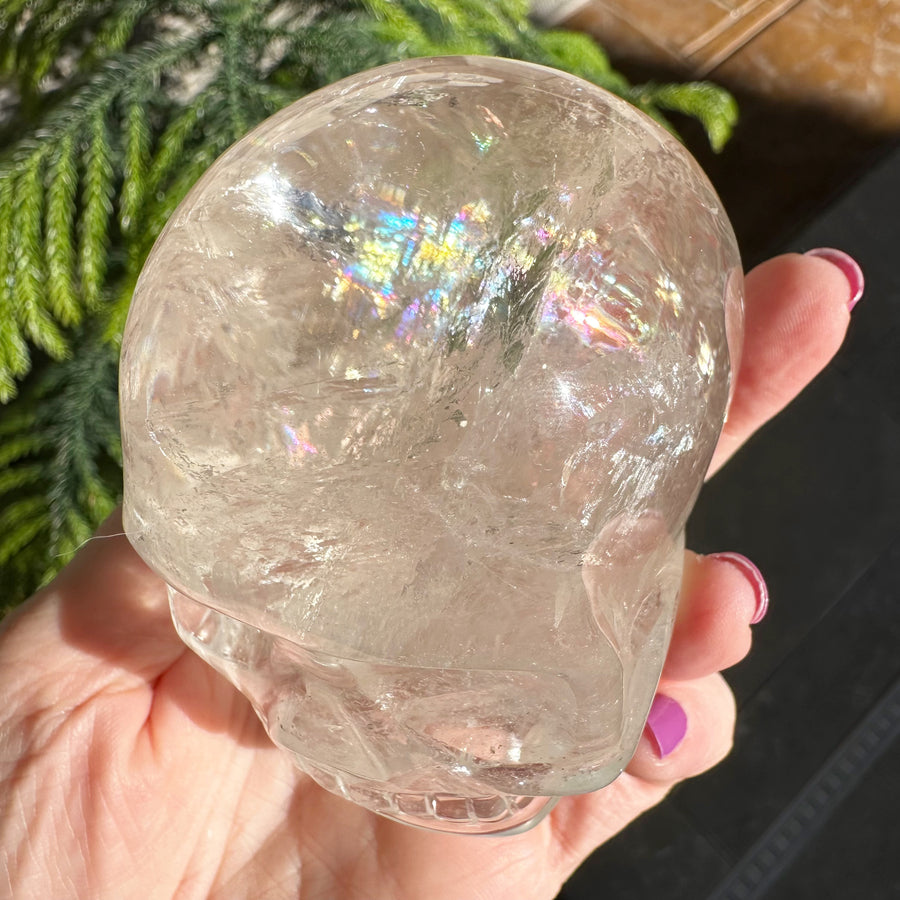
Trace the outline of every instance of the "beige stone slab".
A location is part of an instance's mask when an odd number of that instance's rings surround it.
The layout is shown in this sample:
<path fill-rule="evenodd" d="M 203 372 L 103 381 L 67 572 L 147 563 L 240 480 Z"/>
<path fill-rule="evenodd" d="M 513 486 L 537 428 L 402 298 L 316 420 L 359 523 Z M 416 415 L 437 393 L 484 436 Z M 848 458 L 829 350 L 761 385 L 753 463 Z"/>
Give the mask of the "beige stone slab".
<path fill-rule="evenodd" d="M 900 0 L 689 0 L 670 4 L 655 0 L 590 0 L 565 23 L 591 33 L 616 56 L 666 68 L 686 77 L 711 78 L 732 88 L 750 90 L 761 96 L 828 108 L 869 129 L 887 132 L 900 131 Z"/>
<path fill-rule="evenodd" d="M 837 109 L 849 120 L 879 130 L 900 130 L 900 4 L 895 0 L 854 0 L 844 3 L 825 0 L 806 0 L 712 70 L 712 77 L 727 84 L 752 88 L 770 97 Z"/>

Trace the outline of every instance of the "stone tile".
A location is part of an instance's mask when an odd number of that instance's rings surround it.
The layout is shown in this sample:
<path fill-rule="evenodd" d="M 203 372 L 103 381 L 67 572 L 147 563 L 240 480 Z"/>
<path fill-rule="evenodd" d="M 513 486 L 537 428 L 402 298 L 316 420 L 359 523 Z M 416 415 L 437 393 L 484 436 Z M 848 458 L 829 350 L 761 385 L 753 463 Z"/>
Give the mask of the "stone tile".
<path fill-rule="evenodd" d="M 697 0 L 668 5 L 651 0 L 589 0 L 571 14 L 564 24 L 593 34 L 614 56 L 672 67 L 684 77 L 709 78 L 734 89 L 751 87 L 756 94 L 800 104 L 809 104 L 837 112 L 865 127 L 894 133 L 900 125 L 900 7 L 892 0 L 758 0 L 738 3 Z"/>
<path fill-rule="evenodd" d="M 805 0 L 785 10 L 784 14 L 704 74 L 718 82 L 736 87 L 747 87 L 774 100 L 811 105 L 826 110 L 839 112 L 844 119 L 861 127 L 893 133 L 900 127 L 900 5 L 882 0 Z"/>

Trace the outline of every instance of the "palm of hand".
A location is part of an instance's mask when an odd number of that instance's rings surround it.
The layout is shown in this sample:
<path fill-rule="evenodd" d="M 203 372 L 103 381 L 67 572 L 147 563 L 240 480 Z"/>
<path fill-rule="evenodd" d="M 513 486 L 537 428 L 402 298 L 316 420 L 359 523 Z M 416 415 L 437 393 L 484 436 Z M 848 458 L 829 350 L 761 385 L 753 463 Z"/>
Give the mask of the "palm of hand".
<path fill-rule="evenodd" d="M 269 741 L 248 702 L 178 641 L 168 621 L 165 588 L 119 537 L 92 543 L 45 594 L 35 617 L 30 609 L 8 621 L 3 645 L 12 705 L 28 714 L 5 717 L 5 746 L 4 786 L 48 814 L 5 816 L 3 847 L 20 846 L 10 872 L 17 896 L 126 897 L 139 894 L 163 897 L 325 897 L 330 898 L 503 897 L 518 884 L 529 888 L 518 896 L 551 897 L 584 850 L 566 845 L 580 815 L 597 815 L 578 797 L 559 829 L 553 817 L 544 826 L 504 842 L 426 833 L 385 820 L 322 790 Z M 609 806 L 604 832 L 611 834 L 625 823 L 620 811 L 648 807 L 661 798 L 667 788 L 625 776 L 608 790 L 622 796 Z M 60 851 L 76 864 L 61 870 L 54 857 Z M 112 604 L 124 612 L 117 620 L 105 616 Z"/>
<path fill-rule="evenodd" d="M 109 536 L 88 545 L 54 583 L 4 622 L 0 632 L 0 660 L 6 704 L 0 715 L 0 854 L 12 897 L 323 898 L 342 900 L 552 898 L 565 878 L 591 850 L 665 795 L 673 784 L 714 764 L 729 750 L 735 707 L 718 671 L 746 654 L 754 602 L 750 585 L 732 565 L 688 554 L 682 600 L 662 687 L 688 711 L 689 734 L 675 752 L 661 760 L 646 736 L 626 773 L 601 792 L 562 800 L 546 820 L 525 834 L 493 840 L 423 832 L 382 819 L 320 789 L 270 743 L 247 701 L 179 642 L 169 619 L 164 585 L 140 561 L 123 538 Z M 787 256 L 761 267 L 748 278 L 748 324 L 743 363 L 718 463 L 801 389 L 838 348 L 847 322 L 847 284 L 836 268 L 821 260 Z M 121 530 L 110 521 L 107 534 Z"/>

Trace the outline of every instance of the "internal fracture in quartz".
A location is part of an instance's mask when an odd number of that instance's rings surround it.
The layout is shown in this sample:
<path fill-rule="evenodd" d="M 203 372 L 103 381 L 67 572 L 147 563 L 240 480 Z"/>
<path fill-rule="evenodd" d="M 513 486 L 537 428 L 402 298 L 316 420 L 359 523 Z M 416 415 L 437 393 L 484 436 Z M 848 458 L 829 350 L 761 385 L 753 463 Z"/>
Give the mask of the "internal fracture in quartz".
<path fill-rule="evenodd" d="M 575 77 L 507 59 L 454 58 L 405 62 L 367 72 L 304 99 L 265 122 L 221 157 L 180 206 L 152 252 L 136 290 L 125 335 L 121 378 L 126 530 L 138 551 L 169 583 L 174 621 L 185 641 L 247 694 L 275 741 L 321 784 L 391 817 L 452 831 L 501 831 L 535 820 L 542 798 L 594 790 L 618 775 L 634 750 L 660 673 L 678 594 L 684 528 L 723 422 L 729 389 L 729 348 L 740 345 L 741 273 L 732 229 L 703 173 L 676 140 L 624 102 Z"/>

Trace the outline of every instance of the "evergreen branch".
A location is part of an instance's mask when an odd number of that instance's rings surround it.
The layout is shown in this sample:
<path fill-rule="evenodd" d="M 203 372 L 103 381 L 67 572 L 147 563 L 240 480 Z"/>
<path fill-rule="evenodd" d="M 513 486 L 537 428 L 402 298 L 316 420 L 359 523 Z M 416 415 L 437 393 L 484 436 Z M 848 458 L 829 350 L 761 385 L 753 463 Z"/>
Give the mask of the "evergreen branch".
<path fill-rule="evenodd" d="M 13 29 L 21 16 L 30 5 L 30 0 L 4 0 L 0 6 L 0 32 L 4 32 L 8 29 Z"/>
<path fill-rule="evenodd" d="M 262 111 L 263 117 L 268 117 L 293 102 L 296 98 L 294 93 L 277 85 L 262 82 L 248 85 L 248 100 L 256 104 L 258 109 Z"/>
<path fill-rule="evenodd" d="M 365 9 L 374 16 L 376 32 L 384 45 L 402 48 L 409 57 L 432 55 L 432 45 L 422 25 L 397 4 L 389 0 L 364 0 Z"/>
<path fill-rule="evenodd" d="M 69 3 L 56 0 L 28 0 L 24 2 L 5 0 L 5 14 L 0 13 L 0 73 L 16 76 L 23 95 L 37 96 L 42 89 L 42 81 L 63 59 L 67 69 L 77 72 L 89 71 L 100 62 L 125 48 L 143 18 L 149 14 L 160 13 L 170 4 L 154 0 L 87 0 Z"/>
<path fill-rule="evenodd" d="M 10 468 L 0 471 L 0 496 L 15 490 L 31 486 L 41 481 L 46 476 L 43 463 L 33 463 Z"/>
<path fill-rule="evenodd" d="M 45 308 L 46 293 L 44 289 L 46 274 L 43 255 L 42 225 L 44 194 L 42 179 L 45 153 L 38 152 L 29 159 L 17 186 L 17 198 L 20 211 L 18 218 L 18 231 L 14 244 L 14 283 L 18 298 L 19 325 L 27 338 L 54 358 L 60 359 L 67 354 L 67 345 L 58 327 Z"/>
<path fill-rule="evenodd" d="M 356 70 L 369 68 L 385 63 L 391 58 L 383 44 L 365 39 L 359 26 L 357 13 L 346 13 L 312 23 L 291 36 L 277 71 L 299 96 L 351 74 Z"/>
<path fill-rule="evenodd" d="M 23 374 L 27 369 L 28 363 L 27 348 L 23 343 L 17 348 L 21 354 L 17 357 L 10 356 L 8 360 L 0 360 L 3 366 L 0 370 L 0 404 L 4 404 L 16 396 L 17 392 L 16 376 Z M 0 340 L 4 336 L 0 334 Z"/>
<path fill-rule="evenodd" d="M 216 91 L 207 89 L 196 97 L 191 104 L 176 113 L 158 139 L 156 154 L 150 161 L 146 178 L 146 192 L 142 199 L 146 202 L 150 198 L 154 198 L 162 190 L 165 183 L 181 160 L 187 141 L 197 128 L 200 120 L 206 116 L 207 109 Z"/>
<path fill-rule="evenodd" d="M 44 200 L 41 181 L 45 152 L 39 152 L 32 155 L 18 178 L 16 185 L 17 206 L 20 211 L 16 221 L 18 227 L 14 242 L 13 254 L 14 258 L 13 277 L 20 304 L 20 322 L 27 334 L 33 324 L 35 310 L 41 305 L 43 288 L 41 233 L 41 221 Z"/>
<path fill-rule="evenodd" d="M 117 14 L 103 18 L 89 49 L 88 62 L 93 62 L 113 55 L 124 49 L 141 19 L 157 4 L 152 0 L 129 0 L 119 4 Z"/>
<path fill-rule="evenodd" d="M 175 176 L 167 185 L 167 189 L 161 198 L 155 199 L 153 203 L 148 203 L 145 224 L 148 235 L 158 235 L 175 209 L 193 185 L 215 160 L 232 142 L 229 138 L 230 131 L 225 127 L 216 135 L 210 135 L 211 144 L 196 147 L 188 158 L 181 160 L 181 167 Z"/>
<path fill-rule="evenodd" d="M 0 514 L 0 534 L 4 535 L 0 547 L 0 567 L 6 564 L 28 544 L 47 528 L 48 520 L 46 502 L 42 496 L 29 496 L 10 503 Z"/>
<path fill-rule="evenodd" d="M 88 517 L 81 515 L 76 510 L 70 510 L 56 543 L 56 550 L 41 578 L 41 584 L 47 584 L 57 573 L 74 555 L 77 550 L 89 540 L 96 528 Z M 109 514 L 108 512 L 99 518 L 100 523 Z"/>
<path fill-rule="evenodd" d="M 37 93 L 41 81 L 50 71 L 53 65 L 59 57 L 63 32 L 61 26 L 84 16 L 86 4 L 72 4 L 55 2 L 51 0 L 34 0 L 29 5 L 29 18 L 16 42 L 15 53 L 15 66 L 19 79 L 20 90 L 26 95 Z"/>
<path fill-rule="evenodd" d="M 119 346 L 124 329 L 131 301 L 137 282 L 144 257 L 143 246 L 135 241 L 130 247 L 126 267 L 126 272 L 125 276 L 119 285 L 111 301 L 107 306 L 105 326 L 102 333 L 103 340 L 113 346 Z"/>
<path fill-rule="evenodd" d="M 32 429 L 35 414 L 33 410 L 24 408 L 7 407 L 0 418 L 0 438 L 22 434 L 26 435 Z M 0 468 L 5 463 L 2 454 L 2 441 L 0 441 Z"/>
<path fill-rule="evenodd" d="M 47 367 L 31 384 L 30 389 L 9 408 L 0 427 L 0 492 L 4 497 L 0 519 L 0 583 L 17 585 L 29 593 L 54 573 L 112 509 L 120 496 L 120 448 L 118 438 L 118 408 L 116 394 L 117 360 L 113 349 L 92 335 L 80 340 L 77 352 L 67 361 Z M 20 570 L 20 557 L 28 561 L 27 573 Z"/>
<path fill-rule="evenodd" d="M 81 291 L 85 306 L 89 309 L 97 309 L 100 304 L 107 264 L 106 251 L 108 240 L 108 222 L 112 211 L 113 169 L 105 113 L 96 113 L 90 124 L 90 140 L 87 150 L 82 192 L 82 202 L 83 210 L 80 221 L 79 248 L 79 263 L 81 279 Z"/>
<path fill-rule="evenodd" d="M 118 407 L 116 389 L 117 365 L 115 353 L 94 339 L 69 363 L 65 381 L 57 377 L 49 379 L 45 389 L 57 389 L 52 403 L 44 403 L 44 410 L 54 409 L 53 421 L 45 414 L 40 424 L 55 438 L 56 451 L 50 466 L 51 487 L 48 493 L 52 541 L 56 552 L 67 533 L 75 532 L 76 543 L 84 539 L 83 528 L 89 533 L 114 507 L 119 492 L 118 483 L 114 486 L 106 484 L 99 474 L 98 461 L 109 450 L 97 437 L 95 421 L 104 419 L 117 423 Z M 84 528 L 77 527 L 78 522 L 84 523 Z"/>
<path fill-rule="evenodd" d="M 105 62 L 98 73 L 65 104 L 52 108 L 31 137 L 14 144 L 0 164 L 0 274 L 0 337 L 0 402 L 6 402 L 16 394 L 15 380 L 30 369 L 29 341 L 58 360 L 67 354 L 67 345 L 59 326 L 68 327 L 79 322 L 85 309 L 96 309 L 101 304 L 106 286 L 111 215 L 117 179 L 122 178 L 127 202 L 136 207 L 140 199 L 140 160 L 149 111 L 135 107 L 138 99 L 150 92 L 162 73 L 204 47 L 205 36 L 191 35 L 175 41 L 153 41 L 125 56 Z M 113 145 L 108 123 L 115 111 L 117 97 L 132 97 L 131 145 L 121 155 Z M 121 172 L 120 158 L 128 159 L 132 168 L 127 179 Z M 75 150 L 84 147 L 83 170 L 79 171 Z M 77 231 L 77 253 L 72 246 L 71 232 Z M 72 197 L 80 186 L 80 209 Z M 144 114 L 144 123 L 136 122 L 139 112 Z"/>
<path fill-rule="evenodd" d="M 554 30 L 540 35 L 539 42 L 542 49 L 548 54 L 552 65 L 593 82 L 621 96 L 629 87 L 627 81 L 620 75 L 612 70 L 608 58 L 602 49 L 586 35 Z"/>
<path fill-rule="evenodd" d="M 0 74 L 15 74 L 16 50 L 16 39 L 21 30 L 23 14 L 30 8 L 30 0 L 4 0 L 0 13 Z"/>
<path fill-rule="evenodd" d="M 176 208 L 197 180 L 234 141 L 230 117 L 224 112 L 227 101 L 222 100 L 209 106 L 209 117 L 215 124 L 211 122 L 207 127 L 205 137 L 207 142 L 194 147 L 179 160 L 179 168 L 166 183 L 165 191 L 158 192 L 156 197 L 147 197 L 144 226 L 149 234 L 158 235 Z"/>
<path fill-rule="evenodd" d="M 0 178 L 0 402 L 5 403 L 16 394 L 15 378 L 22 375 L 27 371 L 29 363 L 28 349 L 20 328 L 16 297 L 13 290 L 15 283 L 12 229 L 11 224 L 14 208 L 13 178 Z"/>
<path fill-rule="evenodd" d="M 518 42 L 520 26 L 527 21 L 529 10 L 528 4 L 520 1 L 485 3 L 480 0 L 455 0 L 451 3 L 446 0 L 429 0 L 430 5 L 437 7 L 452 7 L 462 20 L 457 27 L 465 29 L 467 23 L 471 23 L 468 27 L 483 40 L 513 47 Z"/>
<path fill-rule="evenodd" d="M 717 153 L 721 151 L 731 136 L 738 119 L 738 111 L 737 104 L 733 96 L 723 88 L 708 82 L 661 85 L 647 85 L 642 88 L 642 93 L 647 96 L 653 105 L 663 110 L 676 112 L 696 118 L 705 129 L 712 148 Z"/>
<path fill-rule="evenodd" d="M 73 222 L 75 215 L 75 202 L 79 177 L 74 151 L 74 141 L 70 135 L 63 135 L 50 170 L 45 227 L 46 256 L 47 260 L 47 298 L 51 314 L 66 328 L 79 323 L 82 317 L 82 309 L 77 298 L 72 275 L 75 268 L 75 251 L 73 239 Z"/>
<path fill-rule="evenodd" d="M 20 168 L 34 152 L 44 152 L 45 145 L 61 140 L 67 134 L 78 140 L 88 137 L 98 116 L 110 114 L 119 98 L 133 93 L 139 85 L 157 84 L 162 75 L 192 59 L 205 45 L 208 36 L 201 34 L 190 34 L 178 40 L 155 40 L 128 52 L 103 61 L 99 69 L 64 103 L 51 107 L 39 127 L 30 137 L 19 142 L 0 164 L 0 174 Z"/>
<path fill-rule="evenodd" d="M 0 177 L 0 402 L 6 402 L 16 394 L 15 379 L 28 371 L 30 359 L 26 338 L 58 359 L 66 355 L 66 345 L 58 328 L 43 307 L 45 274 L 41 246 L 41 223 L 43 204 L 41 177 L 44 161 L 42 152 L 36 152 L 28 159 L 20 172 Z"/>
<path fill-rule="evenodd" d="M 125 145 L 123 182 L 120 194 L 119 207 L 120 225 L 124 234 L 128 234 L 136 225 L 141 205 L 146 194 L 147 173 L 150 149 L 150 130 L 146 115 L 146 111 L 139 95 L 135 95 L 128 99 L 124 125 Z"/>
<path fill-rule="evenodd" d="M 39 452 L 45 447 L 40 437 L 27 433 L 14 436 L 0 444 L 0 468 L 5 467 L 26 457 Z"/>
<path fill-rule="evenodd" d="M 251 121 L 255 121 L 255 117 L 248 116 L 242 101 L 246 94 L 245 86 L 248 60 L 244 57 L 242 41 L 235 24 L 228 23 L 222 36 L 222 71 L 223 91 L 227 100 L 228 117 L 233 139 L 237 139 L 249 130 Z"/>

